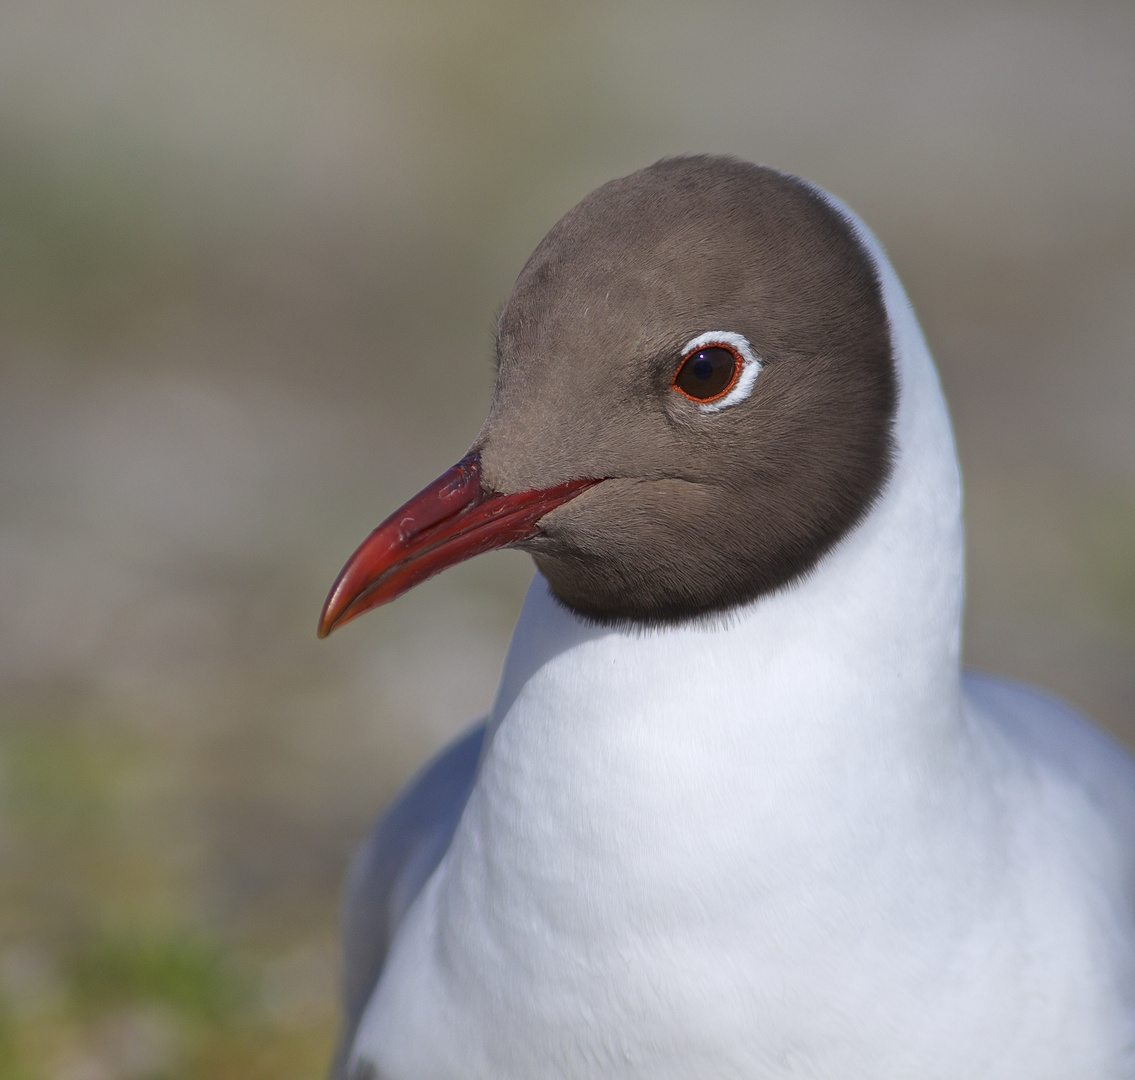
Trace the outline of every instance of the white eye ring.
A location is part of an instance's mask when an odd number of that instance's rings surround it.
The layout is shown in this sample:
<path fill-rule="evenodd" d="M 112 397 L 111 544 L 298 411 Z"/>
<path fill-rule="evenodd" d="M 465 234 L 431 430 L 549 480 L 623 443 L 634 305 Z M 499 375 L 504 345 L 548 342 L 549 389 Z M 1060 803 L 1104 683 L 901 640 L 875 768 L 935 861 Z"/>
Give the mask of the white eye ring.
<path fill-rule="evenodd" d="M 726 346 L 741 357 L 742 369 L 729 392 L 723 397 L 713 401 L 698 404 L 699 411 L 707 414 L 715 413 L 741 402 L 749 396 L 761 368 L 761 364 L 747 339 L 741 334 L 725 331 L 713 331 L 703 333 L 690 340 L 681 350 L 681 355 L 685 357 L 700 349 L 716 345 Z"/>
<path fill-rule="evenodd" d="M 706 413 L 717 413 L 746 399 L 752 392 L 760 370 L 760 363 L 747 337 L 729 330 L 709 330 L 704 334 L 700 334 L 682 346 L 682 355 L 687 356 L 711 345 L 726 345 L 741 358 L 741 371 L 728 394 L 711 402 L 705 402 L 698 405 L 700 411 Z"/>

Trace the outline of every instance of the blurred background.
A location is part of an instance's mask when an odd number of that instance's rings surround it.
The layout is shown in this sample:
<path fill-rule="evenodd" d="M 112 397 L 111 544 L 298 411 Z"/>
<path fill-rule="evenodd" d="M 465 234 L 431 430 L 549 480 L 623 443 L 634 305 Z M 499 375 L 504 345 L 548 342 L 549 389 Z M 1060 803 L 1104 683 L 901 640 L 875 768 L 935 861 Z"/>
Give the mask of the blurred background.
<path fill-rule="evenodd" d="M 1068 698 L 1129 743 L 1135 738 L 1135 13 L 1131 3 L 639 2 L 572 3 L 261 0 L 2 0 L 0 22 L 0 1070 L 2 1080 L 284 1080 L 322 1076 L 335 1027 L 335 906 L 348 855 L 384 801 L 428 753 L 488 707 L 531 566 L 521 553 L 498 553 L 458 568 L 323 643 L 313 636 L 318 607 L 346 555 L 385 514 L 464 453 L 489 403 L 493 316 L 530 249 L 563 212 L 597 184 L 674 152 L 728 152 L 802 174 L 841 196 L 875 229 L 908 287 L 941 367 L 965 471 L 970 556 L 966 650 L 970 664 L 1032 681 Z"/>

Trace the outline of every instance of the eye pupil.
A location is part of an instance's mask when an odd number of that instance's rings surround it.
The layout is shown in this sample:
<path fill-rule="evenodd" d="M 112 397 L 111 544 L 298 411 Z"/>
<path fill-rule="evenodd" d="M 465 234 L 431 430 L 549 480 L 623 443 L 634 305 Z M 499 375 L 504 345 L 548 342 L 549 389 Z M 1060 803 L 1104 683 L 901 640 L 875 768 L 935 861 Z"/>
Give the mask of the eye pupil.
<path fill-rule="evenodd" d="M 674 379 L 673 386 L 688 397 L 701 402 L 712 401 L 726 394 L 733 384 L 739 369 L 738 359 L 730 349 L 718 346 L 711 346 L 696 351 L 686 356 Z"/>

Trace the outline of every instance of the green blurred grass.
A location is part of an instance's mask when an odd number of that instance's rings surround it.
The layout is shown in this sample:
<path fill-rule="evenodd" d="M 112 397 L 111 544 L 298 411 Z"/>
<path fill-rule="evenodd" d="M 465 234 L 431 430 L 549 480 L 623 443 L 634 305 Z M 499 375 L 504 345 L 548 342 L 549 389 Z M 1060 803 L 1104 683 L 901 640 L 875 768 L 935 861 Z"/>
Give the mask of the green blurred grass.
<path fill-rule="evenodd" d="M 321 1076 L 330 1054 L 336 1019 L 326 978 L 316 978 L 317 992 L 307 993 L 303 956 L 298 970 L 286 971 L 295 941 L 248 941 L 236 930 L 222 935 L 193 909 L 195 860 L 178 851 L 184 840 L 178 821 L 189 809 L 168 747 L 117 718 L 83 716 L 62 706 L 47 716 L 40 711 L 5 716 L 0 727 L 0 760 L 4 760 L 0 897 L 4 947 L 0 959 L 0 1080 L 79 1080 L 118 1076 L 126 1080 L 187 1080 L 200 1077 L 281 1080 Z M 331 946 L 324 941 L 316 945 L 316 966 L 328 967 Z"/>

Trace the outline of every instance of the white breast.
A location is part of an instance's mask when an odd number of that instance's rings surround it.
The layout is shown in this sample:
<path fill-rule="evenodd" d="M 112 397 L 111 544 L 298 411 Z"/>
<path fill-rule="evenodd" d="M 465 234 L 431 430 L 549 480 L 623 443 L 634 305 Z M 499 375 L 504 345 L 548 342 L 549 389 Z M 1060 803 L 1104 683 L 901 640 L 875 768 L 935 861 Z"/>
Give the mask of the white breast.
<path fill-rule="evenodd" d="M 381 1077 L 532 1077 L 889 1076 L 1113 1077 L 1131 1021 L 1119 1014 L 1124 973 L 1132 972 L 1130 911 L 1100 912 L 1106 897 L 1126 895 L 1118 876 L 1127 861 L 1102 815 L 1076 790 L 1027 768 L 1011 742 L 955 707 L 928 724 L 926 711 L 850 724 L 832 667 L 819 658 L 805 689 L 789 677 L 790 658 L 760 644 L 746 622 L 726 631 L 690 630 L 649 639 L 587 630 L 551 605 L 538 581 L 520 622 L 515 650 L 526 654 L 533 619 L 572 642 L 542 664 L 507 705 L 453 846 L 404 925 L 361 1030 L 355 1053 L 374 1056 Z M 745 702 L 730 671 L 751 651 L 768 697 Z M 697 663 L 721 693 L 701 694 L 690 663 Z M 874 692 L 870 679 L 858 679 L 862 708 Z M 894 721 L 906 722 L 908 737 L 896 738 Z"/>

